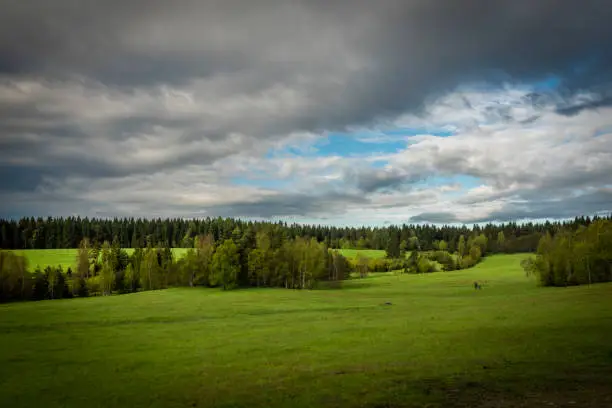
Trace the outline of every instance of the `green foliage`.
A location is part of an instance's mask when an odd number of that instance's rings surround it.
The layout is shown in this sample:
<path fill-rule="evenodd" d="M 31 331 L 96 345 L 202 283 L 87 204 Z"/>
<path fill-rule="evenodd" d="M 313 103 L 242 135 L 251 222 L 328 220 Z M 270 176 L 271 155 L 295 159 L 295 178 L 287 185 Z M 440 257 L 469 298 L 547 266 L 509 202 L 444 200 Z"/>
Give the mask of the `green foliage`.
<path fill-rule="evenodd" d="M 413 235 L 409 238 L 408 243 L 408 250 L 415 250 L 419 248 L 419 244 L 418 237 L 417 237 L 414 235 Z"/>
<path fill-rule="evenodd" d="M 448 247 L 448 245 L 444 240 L 440 240 L 438 244 L 438 249 L 441 251 L 447 251 Z"/>
<path fill-rule="evenodd" d="M 463 256 L 465 257 L 460 258 L 460 263 L 461 269 L 465 269 L 473 267 L 478 262 L 469 255 Z"/>
<path fill-rule="evenodd" d="M 474 244 L 474 245 L 470 247 L 469 254 L 471 258 L 475 263 L 479 262 L 482 256 L 482 252 L 481 247 L 477 246 L 479 245 Z"/>
<path fill-rule="evenodd" d="M 336 287 L 339 287 L 341 282 L 346 279 L 350 278 L 351 265 L 348 259 L 343 256 L 339 251 L 335 250 L 336 251 L 330 251 L 328 255 L 329 256 L 328 261 L 329 276 L 328 280 L 332 282 L 336 282 Z"/>
<path fill-rule="evenodd" d="M 466 251 L 465 237 L 462 234 L 459 238 L 458 247 L 457 246 L 457 251 L 460 257 L 462 257 L 465 255 Z"/>
<path fill-rule="evenodd" d="M 567 230 L 560 232 L 553 237 L 548 233 L 540 239 L 536 258 L 523 264 L 526 274 L 537 274 L 541 285 L 546 286 L 562 286 L 586 284 L 612 281 L 612 222 L 607 220 L 597 220 L 586 227 L 580 228 L 575 231 Z"/>
<path fill-rule="evenodd" d="M 7 251 L 0 251 L 0 302 L 6 302 L 14 300 L 26 299 L 30 298 L 32 291 L 32 276 L 27 270 L 27 260 L 23 257 L 17 255 Z"/>
<path fill-rule="evenodd" d="M 116 267 L 116 260 L 112 255 L 110 244 L 106 240 L 101 249 L 101 271 L 99 279 L 100 284 L 101 294 L 105 296 L 112 293 L 113 286 L 115 278 L 114 268 Z"/>
<path fill-rule="evenodd" d="M 408 250 L 408 243 L 406 240 L 402 240 L 400 243 L 400 257 L 404 259 Z"/>
<path fill-rule="evenodd" d="M 208 285 L 209 283 L 211 272 L 211 266 L 214 249 L 214 243 L 212 235 L 198 236 L 194 241 L 195 250 L 190 250 L 185 260 L 185 267 L 187 279 L 186 281 L 189 286 L 202 285 Z"/>
<path fill-rule="evenodd" d="M 441 265 L 442 269 L 446 271 L 452 271 L 461 268 L 458 267 L 456 257 L 447 251 L 443 250 L 439 250 L 428 254 L 429 259 L 436 262 Z"/>
<path fill-rule="evenodd" d="M 416 272 L 421 273 L 426 273 L 435 272 L 438 270 L 436 264 L 428 259 L 426 256 L 419 256 L 417 261 L 416 264 Z"/>
<path fill-rule="evenodd" d="M 368 245 L 364 237 L 360 237 L 356 244 L 356 248 L 359 250 L 367 249 Z"/>
<path fill-rule="evenodd" d="M 257 248 L 249 252 L 248 259 L 248 263 L 249 277 L 252 285 L 258 286 L 262 285 L 265 286 L 270 274 L 270 269 L 271 265 L 268 259 L 268 254 L 260 248 Z"/>
<path fill-rule="evenodd" d="M 49 299 L 49 284 L 47 274 L 41 271 L 40 268 L 37 268 L 34 273 L 34 281 L 32 291 L 32 300 L 40 300 Z"/>
<path fill-rule="evenodd" d="M 89 247 L 89 242 L 88 238 L 84 238 L 80 243 L 77 255 L 76 268 L 76 273 L 79 278 L 84 279 L 89 278 L 90 272 Z"/>
<path fill-rule="evenodd" d="M 470 238 L 467 245 L 468 250 L 471 257 L 479 260 L 481 256 L 482 256 L 486 253 L 488 245 L 488 240 L 486 236 L 482 233 L 478 235 Z M 472 252 L 473 248 L 477 248 L 479 251 Z"/>
<path fill-rule="evenodd" d="M 237 280 L 240 269 L 238 248 L 232 239 L 226 239 L 216 250 L 212 258 L 212 269 L 213 271 L 210 278 L 210 282 L 212 286 L 219 286 L 225 290 L 232 289 L 237 286 Z"/>
<path fill-rule="evenodd" d="M 123 287 L 126 292 L 135 292 L 138 287 L 139 278 L 138 274 L 139 270 L 135 268 L 133 264 L 129 263 L 126 269 L 124 276 L 124 283 Z"/>
<path fill-rule="evenodd" d="M 140 279 L 140 286 L 145 290 L 149 290 L 160 289 L 159 275 L 160 271 L 157 249 L 149 246 L 143 251 L 143 256 L 140 265 L 139 275 Z"/>
<path fill-rule="evenodd" d="M 58 274 L 59 276 L 57 269 L 53 267 L 47 267 L 44 272 L 46 276 L 46 279 L 48 287 L 48 295 L 50 299 L 54 299 L 56 297 L 55 294 L 55 289 L 58 284 Z"/>
<path fill-rule="evenodd" d="M 193 247 L 192 243 L 197 236 L 211 235 L 214 241 L 221 242 L 225 239 L 232 239 L 239 247 L 242 258 L 247 254 L 242 248 L 251 248 L 255 245 L 242 239 L 248 235 L 267 230 L 274 249 L 280 248 L 285 240 L 293 240 L 297 237 L 312 238 L 332 249 L 364 248 L 388 251 L 391 258 L 401 257 L 403 242 L 407 243 L 406 250 L 428 251 L 440 248 L 441 242 L 447 243 L 449 253 L 457 249 L 462 257 L 470 249 L 467 240 L 481 235 L 487 239 L 487 247 L 480 245 L 482 254 L 489 252 L 534 252 L 540 238 L 547 232 L 554 236 L 558 232 L 565 229 L 575 230 L 580 226 L 586 226 L 600 218 L 581 217 L 571 221 L 535 224 L 490 224 L 483 227 L 475 226 L 471 229 L 464 227 L 424 225 L 404 225 L 379 228 L 326 226 L 244 221 L 236 219 L 211 218 L 190 220 L 178 219 L 94 219 L 76 217 L 60 218 L 35 218 L 31 217 L 18 220 L 1 220 L 0 248 L 20 250 L 29 249 L 44 249 L 57 251 L 55 260 L 50 258 L 51 253 L 45 253 L 44 259 L 35 259 L 35 253 L 29 254 L 31 265 L 45 267 L 49 265 L 77 268 L 73 262 L 77 254 L 70 254 L 71 248 L 77 248 L 84 237 L 90 241 L 92 267 L 99 260 L 96 253 L 104 241 L 113 242 L 113 247 L 128 248 L 151 246 L 169 248 L 178 245 L 186 249 Z M 460 246 L 460 235 L 465 236 Z"/>
<path fill-rule="evenodd" d="M 355 271 L 356 270 L 360 278 L 364 278 L 368 276 L 369 268 L 369 263 L 367 258 L 361 255 L 356 259 L 355 267 Z"/>
<path fill-rule="evenodd" d="M 498 251 L 503 251 L 505 248 L 505 235 L 503 231 L 499 231 L 497 235 L 497 247 Z"/>
<path fill-rule="evenodd" d="M 86 297 L 90 295 L 89 290 L 87 283 L 85 279 L 81 277 L 77 277 L 75 282 L 73 282 L 73 287 L 76 286 L 76 294 L 80 297 Z M 73 288 L 73 293 L 75 293 L 74 289 Z"/>
<path fill-rule="evenodd" d="M 388 236 L 386 249 L 386 258 L 399 258 L 401 255 L 401 241 L 400 243 L 401 232 L 395 227 L 390 227 L 388 232 Z"/>

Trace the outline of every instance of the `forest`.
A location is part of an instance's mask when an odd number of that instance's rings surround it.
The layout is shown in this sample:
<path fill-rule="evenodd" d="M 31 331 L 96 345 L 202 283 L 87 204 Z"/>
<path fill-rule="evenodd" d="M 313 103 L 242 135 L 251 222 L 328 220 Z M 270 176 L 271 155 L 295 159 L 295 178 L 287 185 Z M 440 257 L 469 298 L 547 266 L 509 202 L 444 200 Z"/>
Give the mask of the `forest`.
<path fill-rule="evenodd" d="M 249 221 L 222 218 L 198 220 L 166 219 L 93 219 L 73 217 L 63 218 L 1 220 L 2 249 L 31 249 L 78 248 L 76 268 L 64 270 L 60 267 L 31 270 L 25 258 L 8 251 L 0 251 L 0 301 L 56 299 L 69 297 L 118 294 L 180 286 L 210 286 L 227 290 L 239 287 L 279 287 L 289 289 L 312 289 L 323 284 L 337 288 L 353 274 L 362 278 L 373 272 L 399 271 L 406 273 L 423 273 L 464 269 L 475 265 L 487 254 L 498 253 L 537 252 L 537 257 L 523 266 L 530 273 L 537 273 L 543 285 L 577 284 L 586 282 L 584 276 L 593 282 L 610 280 L 610 258 L 606 258 L 606 248 L 610 247 L 610 217 L 578 218 L 571 221 L 521 224 L 515 223 L 467 227 L 423 225 L 408 225 L 373 228 L 337 227 Z M 382 259 L 346 258 L 337 250 L 346 248 L 365 249 L 385 249 L 386 257 Z M 171 248 L 189 248 L 184 257 L 174 257 Z M 135 248 L 129 256 L 126 248 Z"/>
<path fill-rule="evenodd" d="M 342 227 L 319 225 L 288 224 L 282 221 L 276 222 L 248 221 L 232 218 L 176 219 L 117 218 L 111 219 L 79 217 L 55 218 L 28 217 L 19 219 L 0 219 L 0 249 L 46 249 L 77 248 L 84 237 L 92 243 L 117 242 L 123 248 L 144 248 L 146 245 L 191 248 L 195 237 L 211 235 L 215 242 L 236 238 L 240 235 L 254 236 L 258 231 L 267 230 L 272 240 L 303 238 L 313 238 L 331 248 L 345 248 L 390 250 L 392 254 L 398 255 L 403 241 L 406 249 L 434 250 L 438 241 L 445 241 L 450 252 L 456 251 L 461 236 L 484 234 L 488 240 L 488 251 L 505 253 L 536 252 L 540 238 L 549 232 L 553 237 L 560 230 L 575 230 L 580 226 L 586 226 L 599 219 L 612 219 L 612 216 L 597 217 L 580 217 L 567 221 L 536 223 L 508 223 L 467 226 L 408 225 L 377 227 Z M 505 236 L 503 244 L 499 245 L 497 238 L 500 232 Z"/>

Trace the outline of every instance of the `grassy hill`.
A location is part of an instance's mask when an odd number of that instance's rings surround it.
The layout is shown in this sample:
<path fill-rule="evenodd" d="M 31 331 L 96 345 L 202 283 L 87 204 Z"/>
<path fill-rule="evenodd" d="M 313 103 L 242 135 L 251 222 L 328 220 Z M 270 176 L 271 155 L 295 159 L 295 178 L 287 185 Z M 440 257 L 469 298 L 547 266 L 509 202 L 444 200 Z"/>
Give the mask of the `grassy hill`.
<path fill-rule="evenodd" d="M 612 373 L 612 309 L 611 284 L 564 288 L 539 288 L 518 266 L 524 255 L 490 257 L 472 269 L 456 272 L 398 276 L 378 275 L 348 282 L 342 290 L 295 291 L 280 289 L 251 289 L 226 292 L 211 289 L 183 288 L 116 296 L 0 305 L 0 406 L 13 407 L 226 407 L 453 407 L 458 406 L 503 407 L 538 406 L 611 406 L 612 394 L 607 381 Z M 483 290 L 475 291 L 471 285 L 475 279 L 483 283 Z"/>

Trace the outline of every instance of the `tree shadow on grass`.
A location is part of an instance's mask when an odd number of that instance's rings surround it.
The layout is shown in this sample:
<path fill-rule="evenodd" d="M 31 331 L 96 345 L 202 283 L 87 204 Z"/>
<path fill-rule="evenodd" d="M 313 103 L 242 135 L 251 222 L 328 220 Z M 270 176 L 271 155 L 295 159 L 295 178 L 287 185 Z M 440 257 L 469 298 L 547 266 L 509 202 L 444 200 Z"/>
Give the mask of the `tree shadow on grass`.
<path fill-rule="evenodd" d="M 544 406 L 561 407 L 612 408 L 612 390 L 605 375 L 597 378 L 592 375 L 586 375 L 583 379 L 578 372 L 578 377 L 569 376 L 563 380 L 552 380 L 540 377 L 534 378 L 515 378 L 502 375 L 486 377 L 474 376 L 464 376 L 444 378 L 431 378 L 404 382 L 400 379 L 393 380 L 391 389 L 397 387 L 405 392 L 393 392 L 393 397 L 366 406 L 369 407 L 405 408 L 412 407 L 445 408 L 523 408 Z M 404 393 L 412 397 L 401 397 Z"/>
<path fill-rule="evenodd" d="M 365 280 L 361 280 L 358 284 L 356 280 L 352 282 L 350 281 L 346 281 L 339 284 L 333 284 L 330 282 L 322 282 L 317 286 L 316 290 L 347 290 L 364 289 L 379 286 L 381 286 L 372 282 L 368 282 Z M 350 282 L 351 283 L 346 283 L 346 282 Z"/>

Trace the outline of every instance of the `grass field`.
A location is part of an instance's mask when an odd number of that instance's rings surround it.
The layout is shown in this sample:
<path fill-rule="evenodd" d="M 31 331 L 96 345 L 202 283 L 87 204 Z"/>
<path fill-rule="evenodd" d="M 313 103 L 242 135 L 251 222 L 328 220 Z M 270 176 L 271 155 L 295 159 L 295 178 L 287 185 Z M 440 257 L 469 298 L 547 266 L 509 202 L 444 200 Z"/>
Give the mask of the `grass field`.
<path fill-rule="evenodd" d="M 210 289 L 188 288 L 146 292 L 129 295 L 0 305 L 0 406 L 5 407 L 284 407 L 524 407 L 539 406 L 612 407 L 612 389 L 608 386 L 612 373 L 612 284 L 565 288 L 539 288 L 522 273 L 519 263 L 523 256 L 492 256 L 470 270 L 422 275 L 377 276 L 349 282 L 342 290 L 295 291 L 280 289 L 251 289 L 226 292 Z M 478 278 L 485 288 L 476 292 L 471 284 Z"/>
<path fill-rule="evenodd" d="M 373 258 L 377 259 L 380 258 L 384 258 L 386 254 L 384 250 L 376 250 L 366 249 L 362 250 L 356 249 L 340 249 L 339 251 L 344 257 L 349 258 L 357 258 L 358 255 L 361 255 L 367 258 Z"/>
<path fill-rule="evenodd" d="M 65 271 L 69 267 L 74 268 L 76 264 L 76 258 L 78 249 L 33 249 L 29 250 L 14 250 L 13 252 L 26 257 L 28 261 L 29 269 L 34 270 L 38 265 L 43 269 L 47 266 L 56 266 L 61 265 Z M 180 257 L 184 255 L 188 249 L 186 248 L 173 248 L 172 250 L 175 257 Z M 127 248 L 126 251 L 128 254 L 132 254 L 134 250 L 133 248 Z"/>

